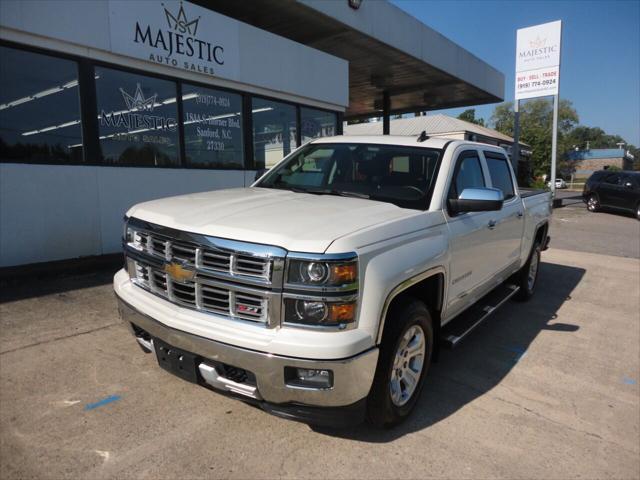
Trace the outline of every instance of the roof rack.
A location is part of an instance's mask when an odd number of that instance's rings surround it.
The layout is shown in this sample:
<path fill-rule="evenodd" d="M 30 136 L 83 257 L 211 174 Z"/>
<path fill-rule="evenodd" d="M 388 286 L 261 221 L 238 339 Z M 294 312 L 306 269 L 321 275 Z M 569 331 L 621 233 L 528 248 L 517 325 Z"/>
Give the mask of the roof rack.
<path fill-rule="evenodd" d="M 419 142 L 423 142 L 429 139 L 429 137 L 424 129 L 419 136 L 417 140 Z"/>

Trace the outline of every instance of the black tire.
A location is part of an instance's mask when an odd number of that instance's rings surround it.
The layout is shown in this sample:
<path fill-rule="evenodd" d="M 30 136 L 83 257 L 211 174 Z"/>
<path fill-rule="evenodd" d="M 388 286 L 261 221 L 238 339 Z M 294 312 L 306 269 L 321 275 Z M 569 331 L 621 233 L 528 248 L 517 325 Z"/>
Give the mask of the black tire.
<path fill-rule="evenodd" d="M 428 309 L 424 303 L 408 296 L 404 301 L 400 299 L 393 305 L 387 315 L 378 362 L 374 379 L 367 403 L 367 418 L 370 423 L 378 427 L 389 428 L 397 425 L 407 418 L 413 409 L 420 395 L 426 374 L 430 366 L 433 352 L 434 342 L 432 319 Z M 392 398 L 392 377 L 397 380 L 397 374 L 402 368 L 401 364 L 399 369 L 394 366 L 397 352 L 404 351 L 404 358 L 407 358 L 408 345 L 399 349 L 406 341 L 404 337 L 418 331 L 422 330 L 425 349 L 417 382 L 411 394 L 403 398 Z M 411 337 L 408 343 L 417 342 L 418 335 Z M 402 379 L 394 383 L 400 387 Z M 408 363 L 404 361 L 405 371 Z M 409 363 L 414 359 L 408 358 Z M 398 401 L 405 402 L 399 405 Z"/>
<path fill-rule="evenodd" d="M 601 206 L 597 195 L 595 194 L 590 194 L 587 200 L 587 209 L 591 212 L 597 212 L 600 210 Z"/>
<path fill-rule="evenodd" d="M 638 205 L 636 207 L 636 219 L 640 221 L 640 203 L 638 203 Z"/>
<path fill-rule="evenodd" d="M 536 287 L 542 248 L 540 242 L 535 242 L 529 257 L 526 263 L 517 275 L 517 285 L 520 289 L 514 298 L 518 301 L 528 301 L 533 295 Z M 532 264 L 534 267 L 536 271 L 532 272 Z M 530 277 L 533 272 L 533 278 Z"/>

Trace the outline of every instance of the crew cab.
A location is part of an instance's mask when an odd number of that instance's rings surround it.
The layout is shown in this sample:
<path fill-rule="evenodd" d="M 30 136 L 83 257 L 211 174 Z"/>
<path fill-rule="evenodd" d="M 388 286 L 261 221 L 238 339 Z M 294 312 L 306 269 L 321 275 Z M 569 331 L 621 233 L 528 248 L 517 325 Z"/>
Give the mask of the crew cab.
<path fill-rule="evenodd" d="M 114 287 L 122 318 L 144 351 L 153 353 L 161 367 L 187 380 L 253 403 L 273 414 L 313 424 L 337 426 L 369 421 L 384 428 L 398 424 L 411 413 L 422 390 L 425 376 L 441 345 L 455 346 L 508 298 L 527 299 L 534 293 L 541 253 L 548 243 L 550 193 L 520 190 L 504 149 L 474 142 L 429 138 L 423 134 L 419 138 L 391 136 L 342 136 L 317 139 L 295 150 L 249 187 L 191 194 L 141 203 L 127 211 L 124 227 L 125 267 L 114 276 Z"/>

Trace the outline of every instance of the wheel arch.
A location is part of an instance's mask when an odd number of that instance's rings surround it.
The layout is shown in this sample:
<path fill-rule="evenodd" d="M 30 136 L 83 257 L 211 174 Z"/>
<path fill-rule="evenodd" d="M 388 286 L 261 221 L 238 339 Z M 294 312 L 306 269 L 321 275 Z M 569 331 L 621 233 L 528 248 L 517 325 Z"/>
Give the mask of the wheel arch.
<path fill-rule="evenodd" d="M 394 302 L 400 301 L 408 296 L 424 301 L 428 308 L 433 318 L 433 324 L 435 338 L 437 339 L 440 328 L 440 315 L 444 301 L 446 272 L 444 267 L 438 266 L 429 269 L 419 274 L 405 280 L 392 289 L 385 300 L 380 316 L 376 341 L 376 345 L 380 345 L 386 322 L 387 315 Z"/>
<path fill-rule="evenodd" d="M 536 228 L 534 235 L 534 239 L 532 247 L 537 243 L 541 243 L 544 249 L 547 236 L 549 229 L 549 223 L 547 219 L 539 224 Z"/>

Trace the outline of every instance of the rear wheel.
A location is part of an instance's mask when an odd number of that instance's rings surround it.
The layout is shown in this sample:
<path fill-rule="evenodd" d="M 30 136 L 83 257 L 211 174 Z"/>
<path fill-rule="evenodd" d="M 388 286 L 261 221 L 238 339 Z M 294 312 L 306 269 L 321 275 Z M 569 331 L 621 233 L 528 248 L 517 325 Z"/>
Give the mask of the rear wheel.
<path fill-rule="evenodd" d="M 387 316 L 378 363 L 372 387 L 367 404 L 367 414 L 369 422 L 379 427 L 390 428 L 402 422 L 413 410 L 422 389 L 426 373 L 430 365 L 434 344 L 432 320 L 429 311 L 423 302 L 411 298 L 391 308 Z"/>
<path fill-rule="evenodd" d="M 597 212 L 600 208 L 600 204 L 598 198 L 595 194 L 593 194 L 588 197 L 587 203 L 587 207 L 589 211 L 593 212 Z"/>
<path fill-rule="evenodd" d="M 515 297 L 516 300 L 523 301 L 529 300 L 533 296 L 536 286 L 541 255 L 541 244 L 537 241 L 534 245 L 527 263 L 523 266 L 518 275 L 518 279 L 517 283 L 520 288 Z"/>
<path fill-rule="evenodd" d="M 640 220 L 640 203 L 638 203 L 638 205 L 636 207 L 636 216 L 637 220 Z"/>

